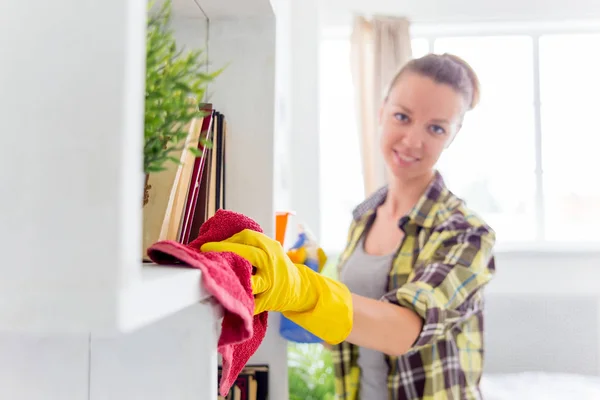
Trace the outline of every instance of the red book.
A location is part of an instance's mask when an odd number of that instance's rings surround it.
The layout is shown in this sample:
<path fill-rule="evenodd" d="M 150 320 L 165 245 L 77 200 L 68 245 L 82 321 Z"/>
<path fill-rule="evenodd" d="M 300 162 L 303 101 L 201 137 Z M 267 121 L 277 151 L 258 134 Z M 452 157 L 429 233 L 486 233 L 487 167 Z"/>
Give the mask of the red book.
<path fill-rule="evenodd" d="M 190 186 L 187 197 L 178 242 L 185 244 L 189 242 L 191 232 L 192 222 L 194 218 L 194 213 L 198 199 L 201 178 L 203 173 L 206 156 L 208 149 L 199 142 L 198 147 L 202 154 L 195 158 L 191 179 Z M 206 140 L 212 140 L 212 123 L 214 112 L 212 109 L 212 104 L 205 104 L 200 109 L 208 113 L 203 119 L 202 124 L 200 137 Z"/>

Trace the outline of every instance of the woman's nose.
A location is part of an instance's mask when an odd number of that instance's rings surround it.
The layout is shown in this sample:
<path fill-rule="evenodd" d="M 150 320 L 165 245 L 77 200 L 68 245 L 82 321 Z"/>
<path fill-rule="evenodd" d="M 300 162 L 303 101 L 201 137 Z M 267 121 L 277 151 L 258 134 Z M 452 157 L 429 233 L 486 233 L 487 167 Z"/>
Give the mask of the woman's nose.
<path fill-rule="evenodd" d="M 422 134 L 419 130 L 414 127 L 408 127 L 403 133 L 402 142 L 405 147 L 410 148 L 418 149 L 422 147 L 423 137 L 422 139 Z"/>

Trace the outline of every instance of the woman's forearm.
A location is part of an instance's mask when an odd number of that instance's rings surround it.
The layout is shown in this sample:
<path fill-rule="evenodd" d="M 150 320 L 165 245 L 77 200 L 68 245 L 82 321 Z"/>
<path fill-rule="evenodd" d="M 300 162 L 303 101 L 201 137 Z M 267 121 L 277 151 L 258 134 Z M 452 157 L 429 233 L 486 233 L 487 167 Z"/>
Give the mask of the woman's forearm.
<path fill-rule="evenodd" d="M 353 344 L 379 351 L 389 355 L 398 356 L 407 352 L 416 341 L 421 331 L 423 322 L 419 315 L 409 309 L 395 305 L 352 294 L 354 322 L 351 333 L 346 340 Z"/>

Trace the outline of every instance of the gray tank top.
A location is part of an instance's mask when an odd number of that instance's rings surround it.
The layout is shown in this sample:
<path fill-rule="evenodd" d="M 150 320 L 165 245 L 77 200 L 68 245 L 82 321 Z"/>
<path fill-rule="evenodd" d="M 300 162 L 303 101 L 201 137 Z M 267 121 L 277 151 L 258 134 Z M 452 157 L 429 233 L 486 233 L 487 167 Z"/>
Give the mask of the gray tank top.
<path fill-rule="evenodd" d="M 347 260 L 340 273 L 340 279 L 354 294 L 378 300 L 386 293 L 387 281 L 395 253 L 383 256 L 367 254 L 364 250 L 364 236 L 358 243 L 354 251 Z M 361 370 L 360 393 L 360 398 L 364 400 L 387 400 L 387 378 L 388 368 L 383 353 L 370 349 L 359 347 L 358 364 Z"/>

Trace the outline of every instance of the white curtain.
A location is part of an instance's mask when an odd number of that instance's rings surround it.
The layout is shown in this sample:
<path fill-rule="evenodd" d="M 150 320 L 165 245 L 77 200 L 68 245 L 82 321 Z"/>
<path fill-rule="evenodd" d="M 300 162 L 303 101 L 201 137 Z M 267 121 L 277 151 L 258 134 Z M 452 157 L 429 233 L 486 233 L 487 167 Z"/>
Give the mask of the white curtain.
<path fill-rule="evenodd" d="M 365 195 L 367 196 L 386 183 L 386 173 L 385 164 L 379 150 L 378 119 L 378 112 L 389 82 L 400 68 L 412 58 L 412 53 L 409 29 L 410 24 L 407 18 L 383 16 L 375 16 L 371 18 L 355 16 L 351 39 L 352 75 L 355 88 L 357 113 L 359 121 L 359 131 L 364 179 Z"/>

